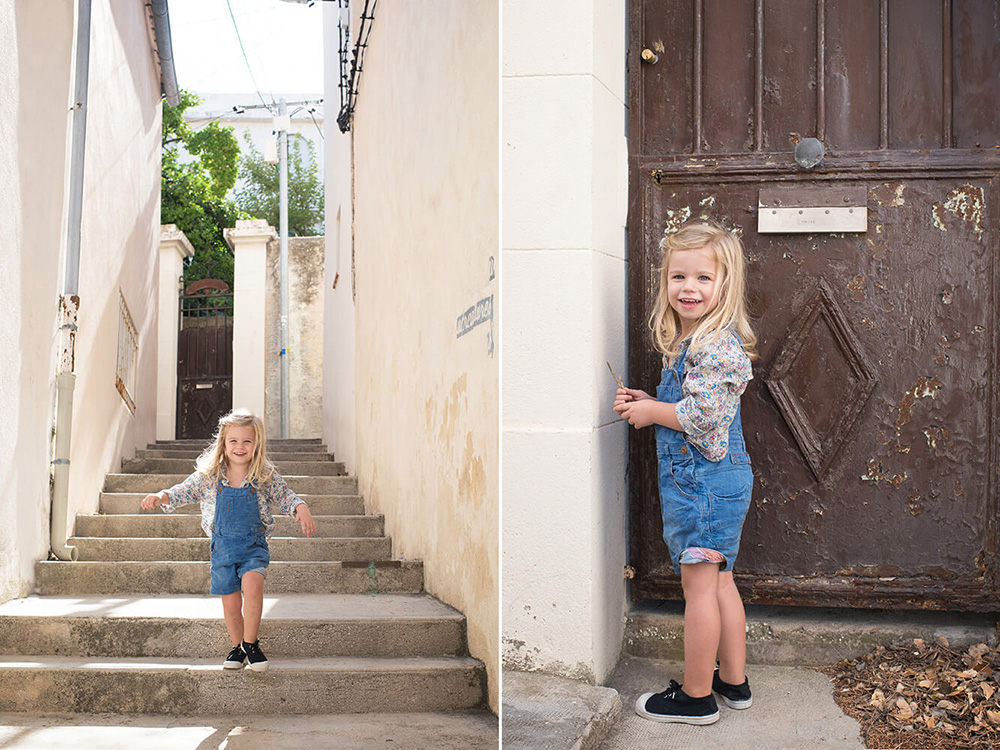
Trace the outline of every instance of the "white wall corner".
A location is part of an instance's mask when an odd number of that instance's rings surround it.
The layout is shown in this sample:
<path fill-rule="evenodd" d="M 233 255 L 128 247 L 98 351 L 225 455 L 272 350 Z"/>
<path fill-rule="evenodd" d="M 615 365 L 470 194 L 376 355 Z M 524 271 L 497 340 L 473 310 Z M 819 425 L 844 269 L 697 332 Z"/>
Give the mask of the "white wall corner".
<path fill-rule="evenodd" d="M 156 440 L 171 440 L 175 439 L 177 391 L 177 355 L 179 320 L 178 296 L 183 277 L 183 260 L 194 255 L 194 249 L 184 233 L 173 224 L 161 225 L 159 253 L 158 313 L 157 340 L 157 392 Z"/>

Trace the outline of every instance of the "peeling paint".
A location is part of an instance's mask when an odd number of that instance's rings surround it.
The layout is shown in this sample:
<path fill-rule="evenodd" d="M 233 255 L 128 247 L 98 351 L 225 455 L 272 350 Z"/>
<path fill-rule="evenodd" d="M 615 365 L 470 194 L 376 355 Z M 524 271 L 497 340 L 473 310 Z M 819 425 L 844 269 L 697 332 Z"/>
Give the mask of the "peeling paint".
<path fill-rule="evenodd" d="M 954 286 L 949 290 L 944 290 L 939 293 L 939 295 L 943 304 L 948 305 L 952 304 L 953 300 L 954 290 Z"/>
<path fill-rule="evenodd" d="M 937 398 L 938 391 L 943 387 L 943 383 L 936 378 L 928 379 L 921 376 L 913 387 L 905 393 L 902 401 L 889 408 L 898 410 L 899 415 L 895 423 L 896 434 L 899 435 L 901 427 L 910 421 L 912 417 L 912 407 L 916 399 L 929 397 L 933 399 Z"/>
<path fill-rule="evenodd" d="M 704 207 L 714 207 L 716 202 L 715 196 L 708 196 L 700 201 L 700 205 Z"/>
<path fill-rule="evenodd" d="M 881 482 L 886 482 L 898 488 L 909 477 L 906 473 L 890 475 L 884 468 L 881 462 L 874 458 L 870 458 L 868 464 L 868 472 L 859 478 L 863 481 L 870 481 L 877 485 Z"/>
<path fill-rule="evenodd" d="M 947 428 L 936 425 L 932 425 L 922 430 L 927 440 L 928 447 L 937 452 L 940 443 L 942 451 L 946 443 L 950 437 L 950 433 Z"/>
<path fill-rule="evenodd" d="M 899 207 L 905 205 L 905 200 L 903 196 L 905 185 L 905 183 L 900 183 L 895 189 L 893 198 L 889 205 L 891 207 Z"/>
<path fill-rule="evenodd" d="M 943 221 L 942 210 L 950 212 L 961 220 L 971 224 L 977 238 L 982 239 L 984 231 L 983 225 L 985 197 L 983 188 L 966 184 L 951 191 L 943 203 L 935 203 L 932 207 L 932 220 L 935 227 L 942 231 L 947 231 Z"/>
<path fill-rule="evenodd" d="M 666 211 L 666 223 L 664 231 L 664 235 L 669 235 L 677 232 L 685 222 L 687 222 L 691 216 L 691 208 L 686 206 L 675 211 L 668 209 Z"/>
<path fill-rule="evenodd" d="M 863 284 L 863 277 L 859 275 L 854 278 L 847 286 L 847 288 L 852 294 L 853 301 L 859 303 L 865 300 L 866 294 Z"/>

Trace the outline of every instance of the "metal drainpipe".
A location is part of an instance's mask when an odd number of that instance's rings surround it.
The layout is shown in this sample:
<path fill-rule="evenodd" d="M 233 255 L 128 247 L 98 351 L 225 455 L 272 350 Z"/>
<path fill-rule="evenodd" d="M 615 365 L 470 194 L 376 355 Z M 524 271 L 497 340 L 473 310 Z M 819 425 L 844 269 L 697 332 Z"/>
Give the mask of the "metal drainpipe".
<path fill-rule="evenodd" d="M 57 401 L 54 446 L 50 541 L 52 551 L 59 559 L 76 561 L 79 550 L 66 544 L 73 401 L 75 386 L 75 343 L 77 314 L 79 307 L 79 274 L 86 135 L 91 25 L 91 0 L 79 0 L 78 5 L 72 140 L 70 154 L 70 184 L 67 212 L 67 232 L 64 286 L 60 302 L 60 345 L 56 385 Z"/>
<path fill-rule="evenodd" d="M 279 131 L 279 229 L 280 236 L 279 253 L 280 280 L 280 437 L 290 438 L 290 372 L 288 348 L 289 344 L 289 274 L 288 241 L 288 151 L 287 143 L 289 127 L 286 100 L 282 97 L 279 101 L 278 117 L 281 127 Z"/>

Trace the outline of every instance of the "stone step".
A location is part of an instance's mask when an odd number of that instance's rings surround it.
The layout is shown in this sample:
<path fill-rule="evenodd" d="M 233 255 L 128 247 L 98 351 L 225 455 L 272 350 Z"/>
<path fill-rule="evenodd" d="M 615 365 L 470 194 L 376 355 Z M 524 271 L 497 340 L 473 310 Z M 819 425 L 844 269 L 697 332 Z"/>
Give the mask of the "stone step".
<path fill-rule="evenodd" d="M 374 748 L 434 748 L 438 750 L 497 750 L 499 743 L 498 719 L 487 709 L 414 713 L 318 714 L 299 716 L 292 722 L 283 716 L 253 714 L 236 711 L 223 716 L 187 715 L 182 717 L 150 715 L 68 714 L 0 714 L 0 736 L 4 737 L 4 750 L 150 750 L 188 750 L 223 747 L 227 750 L 300 750 L 304 748 L 347 750 L 370 750 Z"/>
<path fill-rule="evenodd" d="M 185 458 L 154 458 L 146 459 L 139 458 L 135 459 L 123 459 L 122 464 L 123 473 L 140 474 L 175 473 L 192 473 L 195 469 L 194 460 Z M 279 472 L 284 476 L 294 475 L 309 476 L 341 476 L 345 474 L 345 468 L 343 463 L 330 461 L 280 461 L 275 464 Z"/>
<path fill-rule="evenodd" d="M 997 643 L 996 617 L 977 613 L 957 613 L 917 610 L 856 610 L 840 608 L 789 607 L 765 605 L 747 605 L 746 609 L 747 663 L 789 666 L 819 666 L 857 657 L 882 645 L 905 645 L 920 637 L 930 644 L 940 635 L 946 637 L 953 648 L 964 649 L 976 643 Z M 631 656 L 683 662 L 683 603 L 674 601 L 647 601 L 633 605 L 626 618 L 622 652 Z"/>
<path fill-rule="evenodd" d="M 267 446 L 318 446 L 325 447 L 320 438 L 267 438 Z M 179 446 L 183 447 L 192 446 L 206 447 L 213 441 L 210 439 L 183 439 L 177 440 L 157 441 L 149 445 L 152 447 L 165 446 Z"/>
<path fill-rule="evenodd" d="M 135 492 L 152 493 L 164 490 L 183 481 L 189 475 L 182 473 L 171 474 L 107 474 L 103 491 L 117 493 L 126 493 Z M 291 490 L 297 494 L 346 495 L 358 495 L 358 478 L 351 476 L 283 476 Z"/>
<path fill-rule="evenodd" d="M 231 648 L 218 597 L 140 596 L 113 598 L 92 596 L 74 597 L 32 597 L 0 604 L 0 655 L 47 654 L 68 657 L 140 658 L 145 657 L 217 659 Z M 456 656 L 465 654 L 465 620 L 462 614 L 427 595 L 325 595 L 289 594 L 265 597 L 260 633 L 261 644 L 268 657 L 351 656 L 364 657 Z"/>
<path fill-rule="evenodd" d="M 63 596 L 98 594 L 115 595 L 128 594 L 208 594 L 210 587 L 209 562 L 189 561 L 130 562 L 126 561 L 44 561 L 36 562 L 36 592 L 42 595 Z M 281 593 L 333 593 L 338 594 L 419 593 L 423 592 L 423 567 L 420 561 L 377 560 L 366 562 L 290 562 L 286 561 L 272 562 L 268 569 L 265 593 L 271 595 Z"/>
<path fill-rule="evenodd" d="M 158 449 L 136 450 L 135 459 L 188 459 L 193 463 L 202 451 L 195 449 L 174 449 Z M 290 451 L 275 452 L 268 450 L 268 457 L 272 462 L 295 461 L 308 461 L 331 462 L 335 461 L 332 454 L 315 451 L 294 452 Z"/>
<path fill-rule="evenodd" d="M 300 495 L 301 499 L 307 503 L 313 515 L 333 516 L 338 515 L 365 515 L 364 500 L 358 495 Z M 141 509 L 141 501 L 149 493 L 114 493 L 102 492 L 100 496 L 100 511 L 108 515 L 127 514 L 132 515 L 136 514 L 161 516 L 164 512 L 159 508 L 145 510 Z M 200 515 L 200 504 L 192 503 L 176 509 L 173 514 Z"/>
<path fill-rule="evenodd" d="M 76 519 L 75 537 L 132 537 L 147 538 L 184 537 L 191 538 L 203 535 L 200 516 L 189 514 L 166 514 L 161 511 L 159 516 L 150 514 L 78 515 Z M 384 535 L 384 517 L 380 515 L 342 516 L 313 516 L 317 526 L 317 537 L 378 537 Z M 289 516 L 277 515 L 274 533 L 279 536 L 290 537 L 303 537 L 300 525 Z"/>
<path fill-rule="evenodd" d="M 173 659 L 100 659 L 72 657 L 26 656 L 0 659 L 0 711 L 192 715 L 198 713 L 300 714 L 428 711 L 471 708 L 483 704 L 485 676 L 481 663 L 467 657 L 406 658 L 341 658 L 272 659 L 268 671 L 259 673 L 248 670 L 222 670 L 220 657 L 207 660 Z"/>
<path fill-rule="evenodd" d="M 210 557 L 210 540 L 203 536 L 199 538 L 158 538 L 72 537 L 67 543 L 77 549 L 80 561 L 106 561 L 117 560 L 140 561 L 208 561 Z M 351 562 L 391 559 L 391 540 L 385 536 L 352 538 L 293 538 L 275 536 L 269 542 L 271 561 L 342 561 Z"/>

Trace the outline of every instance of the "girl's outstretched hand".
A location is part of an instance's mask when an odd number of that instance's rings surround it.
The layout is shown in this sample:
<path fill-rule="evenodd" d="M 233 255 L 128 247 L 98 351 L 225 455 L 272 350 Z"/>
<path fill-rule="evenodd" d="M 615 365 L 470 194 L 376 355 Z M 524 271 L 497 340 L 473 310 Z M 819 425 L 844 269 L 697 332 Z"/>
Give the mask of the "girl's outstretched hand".
<path fill-rule="evenodd" d="M 145 510 L 150 510 L 159 505 L 167 503 L 162 497 L 162 493 L 157 493 L 148 495 L 142 500 L 141 507 Z"/>
<path fill-rule="evenodd" d="M 306 536 L 311 538 L 316 532 L 317 528 L 316 524 L 312 517 L 311 513 L 307 506 L 303 503 L 296 506 L 295 511 L 295 520 L 300 524 L 302 531 Z"/>

